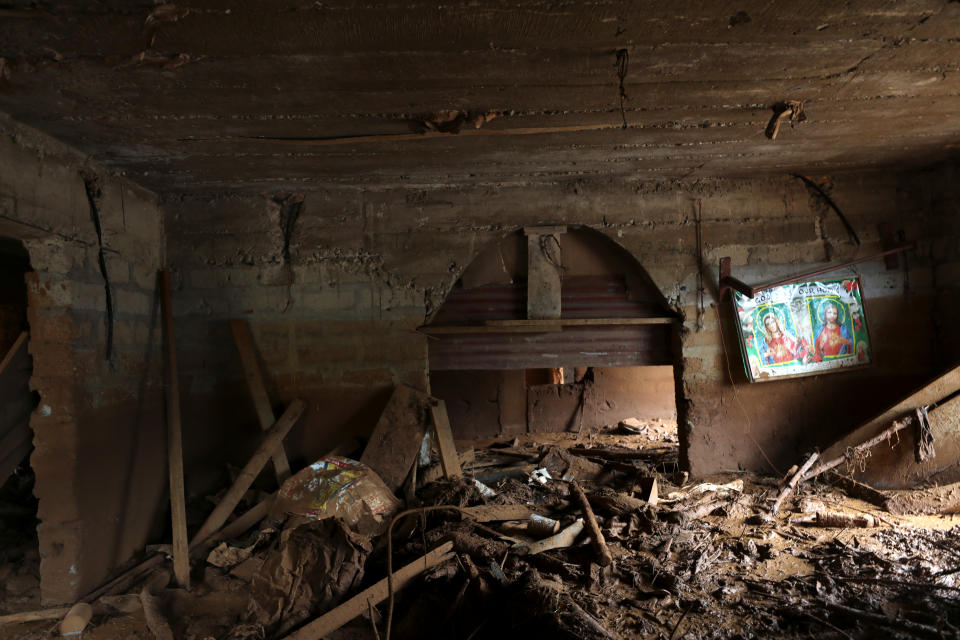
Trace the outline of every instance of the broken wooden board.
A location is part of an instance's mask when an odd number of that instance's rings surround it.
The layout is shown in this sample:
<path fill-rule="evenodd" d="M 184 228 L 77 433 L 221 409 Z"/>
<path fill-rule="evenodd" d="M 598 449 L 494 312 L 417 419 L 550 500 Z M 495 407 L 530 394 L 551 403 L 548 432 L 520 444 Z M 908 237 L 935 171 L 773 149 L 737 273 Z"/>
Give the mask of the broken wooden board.
<path fill-rule="evenodd" d="M 417 457 L 428 423 L 431 404 L 429 396 L 406 385 L 398 385 L 383 411 L 360 459 L 361 463 L 365 464 L 375 471 L 394 493 L 401 487 Z"/>
<path fill-rule="evenodd" d="M 246 380 L 262 430 L 268 431 L 277 420 L 268 396 L 247 323 L 242 320 L 235 319 L 230 321 L 230 325 L 241 360 Z M 282 484 L 290 475 L 290 466 L 282 443 L 272 456 L 273 465 L 278 484 Z"/>
<path fill-rule="evenodd" d="M 478 522 L 521 520 L 527 519 L 531 516 L 532 512 L 526 505 L 479 505 L 481 506 L 467 507 L 463 509 L 464 513 Z"/>
<path fill-rule="evenodd" d="M 370 604 L 376 605 L 389 597 L 389 578 L 384 578 L 332 610 L 321 616 L 290 635 L 286 636 L 285 640 L 318 640 L 326 636 L 363 613 L 367 612 Z M 446 542 L 422 557 L 393 573 L 392 587 L 394 592 L 403 588 L 414 578 L 431 567 L 439 565 L 453 557 L 453 542 Z"/>
<path fill-rule="evenodd" d="M 430 407 L 435 435 L 440 453 L 441 463 L 445 476 L 449 479 L 463 477 L 462 469 L 458 457 L 444 400 L 436 400 Z"/>

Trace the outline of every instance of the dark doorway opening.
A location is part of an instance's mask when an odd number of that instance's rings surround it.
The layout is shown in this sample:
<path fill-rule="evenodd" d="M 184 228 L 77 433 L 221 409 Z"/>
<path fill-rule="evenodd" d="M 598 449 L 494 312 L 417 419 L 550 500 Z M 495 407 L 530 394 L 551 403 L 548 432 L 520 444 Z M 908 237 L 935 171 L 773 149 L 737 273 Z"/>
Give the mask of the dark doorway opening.
<path fill-rule="evenodd" d="M 28 351 L 29 331 L 27 315 L 28 301 L 25 274 L 31 270 L 28 252 L 20 241 L 0 236 L 0 582 L 7 584 L 0 607 L 5 611 L 36 607 L 39 603 L 39 559 L 37 533 L 37 502 L 33 494 L 34 474 L 28 461 L 32 447 L 32 431 L 29 425 L 29 418 L 38 401 L 36 393 L 31 391 L 29 385 L 32 372 L 32 361 Z"/>

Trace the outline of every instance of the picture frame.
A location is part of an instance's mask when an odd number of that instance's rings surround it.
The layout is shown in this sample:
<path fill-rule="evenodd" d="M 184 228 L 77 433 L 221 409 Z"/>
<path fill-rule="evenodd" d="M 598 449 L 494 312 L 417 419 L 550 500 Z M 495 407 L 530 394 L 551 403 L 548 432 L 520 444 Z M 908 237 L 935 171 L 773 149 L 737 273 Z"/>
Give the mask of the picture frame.
<path fill-rule="evenodd" d="M 860 276 L 811 280 L 762 289 L 750 298 L 738 292 L 733 294 L 738 332 L 745 371 L 749 382 L 763 382 L 851 370 L 872 365 L 872 349 L 862 297 Z"/>

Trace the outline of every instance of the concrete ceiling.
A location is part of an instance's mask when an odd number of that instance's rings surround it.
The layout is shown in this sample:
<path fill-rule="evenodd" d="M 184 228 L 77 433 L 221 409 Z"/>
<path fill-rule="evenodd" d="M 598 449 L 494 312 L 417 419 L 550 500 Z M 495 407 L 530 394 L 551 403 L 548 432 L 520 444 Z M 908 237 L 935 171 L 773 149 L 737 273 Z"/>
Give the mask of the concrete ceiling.
<path fill-rule="evenodd" d="M 672 2 L 507 0 L 438 3 L 286 0 L 275 2 L 192 0 L 174 5 L 131 0 L 77 0 L 67 3 L 14 1 L 0 2 L 0 109 L 91 154 L 96 160 L 161 193 L 306 188 L 328 185 L 507 183 L 594 178 L 668 179 L 790 171 L 816 172 L 858 167 L 918 165 L 956 156 L 960 143 L 960 2 L 943 0 L 676 1 Z M 445 109 L 499 116 L 477 128 L 468 122 L 459 133 L 420 133 L 422 121 Z M 770 140 L 762 134 L 776 102 L 802 99 L 808 120 Z M 621 128 L 616 51 L 630 53 L 624 84 L 626 129 Z"/>

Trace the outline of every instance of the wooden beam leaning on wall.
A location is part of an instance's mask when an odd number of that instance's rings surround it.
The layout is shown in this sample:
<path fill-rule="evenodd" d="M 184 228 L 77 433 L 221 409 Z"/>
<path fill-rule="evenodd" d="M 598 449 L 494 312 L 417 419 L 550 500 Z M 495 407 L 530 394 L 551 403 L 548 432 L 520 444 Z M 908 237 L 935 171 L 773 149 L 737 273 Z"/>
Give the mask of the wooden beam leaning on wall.
<path fill-rule="evenodd" d="M 274 452 L 282 443 L 283 439 L 304 412 L 306 405 L 302 400 L 296 399 L 288 407 L 281 417 L 264 436 L 260 446 L 238 475 L 233 484 L 195 535 L 193 546 L 198 545 L 221 528 Z"/>
<path fill-rule="evenodd" d="M 441 463 L 445 477 L 449 479 L 462 477 L 463 473 L 455 445 L 447 411 L 444 400 L 434 399 L 431 403 L 431 413 L 434 431 L 441 457 Z"/>
<path fill-rule="evenodd" d="M 176 581 L 180 587 L 190 589 L 190 568 L 186 520 L 180 407 L 175 340 L 174 340 L 170 269 L 161 269 L 159 279 L 162 307 L 162 320 L 166 369 L 166 414 L 168 437 L 168 470 L 170 490 L 174 573 Z"/>
<path fill-rule="evenodd" d="M 261 372 L 252 341 L 248 324 L 243 320 L 235 319 L 230 321 L 231 328 L 237 348 L 239 352 L 246 380 L 257 414 L 261 429 L 267 431 L 274 423 L 276 418 L 266 390 Z M 278 485 L 283 483 L 290 475 L 290 465 L 283 447 L 282 443 L 273 454 L 272 459 Z"/>

